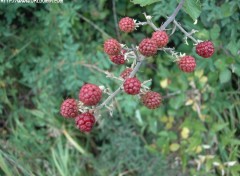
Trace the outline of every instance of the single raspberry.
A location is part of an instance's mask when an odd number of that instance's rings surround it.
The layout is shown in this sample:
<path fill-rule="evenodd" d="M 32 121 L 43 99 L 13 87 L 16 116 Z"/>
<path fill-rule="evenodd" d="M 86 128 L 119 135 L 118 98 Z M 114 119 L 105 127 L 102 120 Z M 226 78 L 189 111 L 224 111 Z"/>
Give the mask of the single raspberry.
<path fill-rule="evenodd" d="M 79 99 L 85 104 L 83 105 L 92 106 L 98 104 L 101 99 L 102 95 L 102 91 L 97 85 L 91 84 L 85 84 L 80 90 L 79 95 Z"/>
<path fill-rule="evenodd" d="M 61 105 L 61 107 L 60 112 L 63 117 L 70 118 L 75 118 L 78 114 L 78 110 L 77 101 L 74 99 L 66 99 Z"/>
<path fill-rule="evenodd" d="M 178 61 L 178 65 L 181 70 L 185 72 L 193 72 L 196 66 L 196 64 L 195 59 L 191 56 L 184 56 Z"/>
<path fill-rule="evenodd" d="M 116 55 L 120 54 L 121 49 L 121 45 L 120 44 L 117 40 L 113 39 L 109 39 L 105 41 L 104 44 L 104 51 L 109 55 Z"/>
<path fill-rule="evenodd" d="M 121 76 L 124 80 L 130 76 L 130 73 L 134 70 L 131 68 L 127 68 L 120 74 L 120 78 Z"/>
<path fill-rule="evenodd" d="M 166 32 L 164 31 L 157 31 L 152 34 L 152 38 L 150 38 L 156 42 L 158 47 L 161 48 L 166 46 L 169 40 L 169 38 Z"/>
<path fill-rule="evenodd" d="M 142 104 L 143 103 L 147 108 L 151 109 L 155 109 L 159 107 L 162 101 L 162 99 L 161 94 L 160 94 L 156 92 L 151 91 L 146 93 L 141 97 Z"/>
<path fill-rule="evenodd" d="M 75 120 L 76 126 L 81 130 L 79 131 L 85 132 L 89 132 L 91 131 L 93 126 L 95 122 L 95 118 L 94 115 L 88 112 L 84 113 L 83 113 L 77 116 Z"/>
<path fill-rule="evenodd" d="M 124 91 L 128 94 L 135 95 L 139 93 L 140 91 L 141 86 L 141 82 L 136 78 L 127 78 L 126 81 L 125 80 L 123 87 L 124 85 Z"/>
<path fill-rule="evenodd" d="M 127 52 L 124 50 L 122 50 L 121 54 L 117 55 L 115 55 L 109 56 L 111 61 L 116 64 L 120 65 L 125 63 L 124 54 Z"/>
<path fill-rule="evenodd" d="M 212 56 L 214 52 L 214 46 L 212 42 L 210 41 L 203 41 L 205 42 L 201 42 L 197 44 L 196 49 L 196 53 L 200 56 L 205 57 L 203 58 L 208 58 Z"/>
<path fill-rule="evenodd" d="M 135 27 L 135 23 L 133 19 L 128 17 L 126 17 L 122 18 L 119 22 L 119 27 L 121 31 L 129 33 L 130 32 L 134 31 Z"/>
<path fill-rule="evenodd" d="M 152 56 L 156 54 L 157 52 L 158 47 L 157 46 L 156 42 L 154 40 L 147 38 L 145 39 L 143 39 L 139 45 L 139 50 L 141 54 L 148 57 L 148 56 Z"/>

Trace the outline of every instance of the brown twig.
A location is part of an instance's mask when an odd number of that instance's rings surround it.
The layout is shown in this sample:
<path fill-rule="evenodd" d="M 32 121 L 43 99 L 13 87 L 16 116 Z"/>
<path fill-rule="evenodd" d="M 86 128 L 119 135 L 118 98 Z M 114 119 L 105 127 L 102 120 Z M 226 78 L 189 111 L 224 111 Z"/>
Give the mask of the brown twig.
<path fill-rule="evenodd" d="M 119 30 L 117 16 L 116 11 L 116 7 L 115 0 L 112 0 L 112 7 L 114 20 L 116 33 L 117 35 L 118 41 L 122 42 L 121 41 L 121 39 Z"/>
<path fill-rule="evenodd" d="M 105 106 L 117 95 L 122 91 L 122 88 L 121 87 L 123 86 L 124 82 L 123 82 L 118 89 L 113 92 L 105 101 L 98 106 L 96 107 L 95 111 L 97 111 L 104 107 Z M 135 56 L 137 57 L 141 57 L 136 60 L 138 60 L 137 63 L 134 68 L 129 77 L 130 77 L 130 78 L 135 76 L 135 75 L 139 69 L 144 59 L 144 56 L 140 55 L 141 56 L 137 55 Z"/>
<path fill-rule="evenodd" d="M 82 19 L 88 23 L 92 26 L 97 30 L 107 37 L 110 38 L 112 37 L 104 31 L 97 25 L 95 24 L 90 20 L 81 14 L 78 14 L 78 17 Z"/>
<path fill-rule="evenodd" d="M 165 30 L 165 29 L 175 18 L 178 13 L 182 7 L 184 3 L 185 0 L 181 0 L 177 7 L 174 11 L 172 15 L 167 19 L 168 20 L 164 22 L 164 23 L 160 28 L 160 30 Z"/>
<path fill-rule="evenodd" d="M 186 37 L 191 39 L 192 40 L 196 43 L 198 43 L 198 42 L 195 38 L 191 36 L 193 34 L 188 33 L 175 19 L 173 22 L 176 26 L 178 28 L 186 35 Z"/>

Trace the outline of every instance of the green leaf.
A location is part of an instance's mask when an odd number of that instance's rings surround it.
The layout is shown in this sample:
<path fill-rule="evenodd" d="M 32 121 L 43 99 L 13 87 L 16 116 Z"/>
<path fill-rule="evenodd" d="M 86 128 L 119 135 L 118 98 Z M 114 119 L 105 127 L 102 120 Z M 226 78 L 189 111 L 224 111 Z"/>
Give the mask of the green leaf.
<path fill-rule="evenodd" d="M 132 3 L 137 4 L 138 4 L 143 7 L 144 6 L 152 4 L 156 2 L 162 1 L 160 0 L 131 0 Z"/>
<path fill-rule="evenodd" d="M 231 41 L 227 46 L 227 50 L 228 48 L 233 55 L 237 55 L 238 50 L 238 46 L 239 46 L 237 42 L 235 40 L 231 40 Z"/>
<path fill-rule="evenodd" d="M 240 64 L 234 64 L 234 68 L 235 68 L 234 72 L 240 77 Z"/>
<path fill-rule="evenodd" d="M 224 84 L 222 83 L 228 83 L 226 82 L 230 81 L 231 77 L 231 72 L 227 69 L 222 71 L 221 71 L 219 76 L 220 82 L 220 83 Z"/>
<path fill-rule="evenodd" d="M 215 40 L 219 37 L 220 33 L 220 29 L 219 25 L 215 24 L 214 24 L 213 28 L 210 30 L 210 34 L 212 39 Z"/>
<path fill-rule="evenodd" d="M 235 9 L 231 8 L 233 6 L 229 3 L 225 3 L 220 7 L 221 11 L 221 14 L 223 18 L 229 17 L 232 16 L 235 11 Z"/>
<path fill-rule="evenodd" d="M 194 21 L 200 16 L 201 10 L 201 5 L 199 0 L 185 0 L 183 7 L 187 14 L 189 14 L 189 15 Z"/>
<path fill-rule="evenodd" d="M 220 131 L 225 128 L 230 124 L 228 123 L 215 123 L 217 124 L 213 124 L 212 128 L 213 132 L 217 132 Z"/>

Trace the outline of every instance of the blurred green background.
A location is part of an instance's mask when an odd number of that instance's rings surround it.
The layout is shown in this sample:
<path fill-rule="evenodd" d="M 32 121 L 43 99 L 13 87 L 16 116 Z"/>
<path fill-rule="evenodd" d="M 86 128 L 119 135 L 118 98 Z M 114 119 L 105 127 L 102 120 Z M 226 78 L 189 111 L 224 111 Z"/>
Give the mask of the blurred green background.
<path fill-rule="evenodd" d="M 197 61 L 197 67 L 195 73 L 187 74 L 180 72 L 172 57 L 162 51 L 152 58 L 148 58 L 137 74 L 141 81 L 152 79 L 151 87 L 154 91 L 161 92 L 165 99 L 162 106 L 156 110 L 152 111 L 142 106 L 137 98 L 123 94 L 116 98 L 113 117 L 110 116 L 106 109 L 102 109 L 102 117 L 90 134 L 82 134 L 75 126 L 73 120 L 67 120 L 60 116 L 59 109 L 62 101 L 68 97 L 77 98 L 79 89 L 86 82 L 103 85 L 113 91 L 119 86 L 119 82 L 106 77 L 104 71 L 108 70 L 117 76 L 125 67 L 112 64 L 107 56 L 103 51 L 103 41 L 109 37 L 115 38 L 129 46 L 132 43 L 137 45 L 143 38 L 150 37 L 153 30 L 148 26 L 140 27 L 130 35 L 118 31 L 117 24 L 120 18 L 127 16 L 144 22 L 143 12 L 153 16 L 153 21 L 159 27 L 173 11 L 177 5 L 177 0 L 166 0 L 142 7 L 127 0 L 76 0 L 59 4 L 0 4 L 0 146 L 0 175 L 13 176 L 24 175 L 85 176 L 137 176 L 183 176 L 194 175 L 198 176 L 227 175 L 239 176 L 240 140 L 240 59 L 239 55 L 240 45 L 240 2 L 236 0 L 201 0 L 201 13 L 196 25 L 191 17 L 182 10 L 176 18 L 186 30 L 196 29 L 200 31 L 193 36 L 201 40 L 212 40 L 215 46 L 215 55 L 209 59 L 203 59 L 196 55 L 193 43 L 188 39 L 189 46 L 184 43 L 184 35 L 178 30 L 170 37 L 169 47 L 175 47 L 176 51 L 193 55 Z M 173 25 L 169 25 L 167 29 L 170 35 Z M 130 62 L 125 66 L 131 66 Z"/>

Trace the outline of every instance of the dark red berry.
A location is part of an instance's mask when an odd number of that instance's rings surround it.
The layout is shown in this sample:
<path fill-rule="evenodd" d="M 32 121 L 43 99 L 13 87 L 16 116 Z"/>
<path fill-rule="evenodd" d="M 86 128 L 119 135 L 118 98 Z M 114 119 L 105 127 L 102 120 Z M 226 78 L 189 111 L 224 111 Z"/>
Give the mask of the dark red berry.
<path fill-rule="evenodd" d="M 104 51 L 109 55 L 119 55 L 121 50 L 121 46 L 119 42 L 117 40 L 113 39 L 109 39 L 105 41 L 104 44 Z"/>
<path fill-rule="evenodd" d="M 61 104 L 61 108 L 60 112 L 63 117 L 70 118 L 75 118 L 78 114 L 78 110 L 77 101 L 74 99 L 67 99 Z"/>
<path fill-rule="evenodd" d="M 214 46 L 212 42 L 210 41 L 203 41 L 205 42 L 198 43 L 196 47 L 196 53 L 200 56 L 205 57 L 203 58 L 208 58 L 212 56 L 214 52 Z"/>
<path fill-rule="evenodd" d="M 111 61 L 116 64 L 120 65 L 125 63 L 124 55 L 126 52 L 127 51 L 123 50 L 122 51 L 119 55 L 115 55 L 109 56 Z"/>
<path fill-rule="evenodd" d="M 122 18 L 119 22 L 119 27 L 121 31 L 129 33 L 130 32 L 134 31 L 135 27 L 135 23 L 133 19 L 128 17 L 126 17 Z"/>
<path fill-rule="evenodd" d="M 178 65 L 181 70 L 185 72 L 193 72 L 196 66 L 196 64 L 195 59 L 191 56 L 184 56 L 178 61 Z"/>
<path fill-rule="evenodd" d="M 139 45 L 139 52 L 143 55 L 147 57 L 155 55 L 157 52 L 158 47 L 157 46 L 156 42 L 154 40 L 147 38 L 145 39 L 143 39 Z"/>
<path fill-rule="evenodd" d="M 126 82 L 125 80 L 123 87 L 124 85 L 124 91 L 128 94 L 135 95 L 139 93 L 140 91 L 141 86 L 141 82 L 136 78 L 126 78 Z"/>
<path fill-rule="evenodd" d="M 120 74 L 120 78 L 121 77 L 124 79 L 128 78 L 133 70 L 132 68 L 127 68 Z"/>
<path fill-rule="evenodd" d="M 76 126 L 81 130 L 79 131 L 85 132 L 89 132 L 91 131 L 93 127 L 95 122 L 95 118 L 94 115 L 88 112 L 84 113 L 83 113 L 77 116 L 75 120 Z"/>
<path fill-rule="evenodd" d="M 84 84 L 80 90 L 79 95 L 79 97 L 80 101 L 84 103 L 84 105 L 89 106 L 93 106 L 97 104 L 98 104 L 101 99 L 102 95 L 102 91 L 97 85 L 91 84 L 85 84 L 85 86 Z"/>
<path fill-rule="evenodd" d="M 157 31 L 152 34 L 152 38 L 150 38 L 156 42 L 158 47 L 161 48 L 166 46 L 169 40 L 169 38 L 166 32 L 164 31 Z"/>
<path fill-rule="evenodd" d="M 160 94 L 156 92 L 151 91 L 149 92 L 148 92 L 143 95 L 142 94 L 141 100 L 144 105 L 148 108 L 150 109 L 154 109 L 158 108 L 161 104 L 162 100 L 161 94 Z"/>

